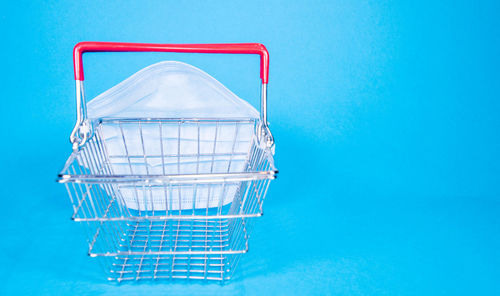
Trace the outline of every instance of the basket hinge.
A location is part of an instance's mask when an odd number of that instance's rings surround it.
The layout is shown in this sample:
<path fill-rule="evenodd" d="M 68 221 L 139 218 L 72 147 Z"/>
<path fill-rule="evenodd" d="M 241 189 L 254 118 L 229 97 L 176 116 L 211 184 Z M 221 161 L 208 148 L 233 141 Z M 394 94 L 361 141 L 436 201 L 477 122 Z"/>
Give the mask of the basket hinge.
<path fill-rule="evenodd" d="M 71 133 L 70 137 L 70 141 L 72 144 L 73 150 L 77 150 L 87 142 L 91 135 L 92 131 L 92 127 L 87 119 L 85 98 L 84 94 L 83 81 L 76 80 L 76 90 L 77 112 L 77 120 L 75 125 Z"/>

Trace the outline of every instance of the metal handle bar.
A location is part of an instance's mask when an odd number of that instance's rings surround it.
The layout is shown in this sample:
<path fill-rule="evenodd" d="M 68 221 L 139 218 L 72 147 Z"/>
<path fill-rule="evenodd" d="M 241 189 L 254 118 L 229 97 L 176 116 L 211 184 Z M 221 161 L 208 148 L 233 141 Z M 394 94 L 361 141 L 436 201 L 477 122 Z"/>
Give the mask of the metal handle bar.
<path fill-rule="evenodd" d="M 74 68 L 75 80 L 84 81 L 84 75 L 82 57 L 83 53 L 88 52 L 166 52 L 189 53 L 208 53 L 231 54 L 257 54 L 261 56 L 260 65 L 260 75 L 263 84 L 268 84 L 269 60 L 269 54 L 264 45 L 257 43 L 218 44 L 158 44 L 136 43 L 106 42 L 79 42 L 74 48 Z"/>
<path fill-rule="evenodd" d="M 265 137 L 269 147 L 273 146 L 274 141 L 268 128 L 267 115 L 267 87 L 269 72 L 269 54 L 265 46 L 259 43 L 214 44 L 158 44 L 136 43 L 106 42 L 81 42 L 75 45 L 73 53 L 74 65 L 74 74 L 76 82 L 77 116 L 77 122 L 70 136 L 70 141 L 73 145 L 75 151 L 89 139 L 91 127 L 84 121 L 87 118 L 83 84 L 84 76 L 82 56 L 84 52 L 166 52 L 189 53 L 206 53 L 229 54 L 256 54 L 260 55 L 260 77 L 262 81 L 261 90 L 261 106 L 260 115 L 262 124 L 261 131 L 261 136 Z"/>

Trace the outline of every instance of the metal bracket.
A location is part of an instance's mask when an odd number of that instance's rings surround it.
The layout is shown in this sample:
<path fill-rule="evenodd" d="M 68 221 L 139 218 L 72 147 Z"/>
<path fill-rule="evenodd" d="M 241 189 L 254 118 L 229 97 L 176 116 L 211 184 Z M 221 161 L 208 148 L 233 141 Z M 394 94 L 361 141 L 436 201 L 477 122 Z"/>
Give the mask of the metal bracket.
<path fill-rule="evenodd" d="M 86 142 L 90 137 L 92 128 L 86 119 L 87 119 L 86 108 L 86 103 L 84 93 L 83 81 L 76 80 L 76 88 L 77 118 L 76 123 L 71 133 L 70 137 L 70 141 L 72 144 L 73 150 L 77 150 L 86 143 Z"/>

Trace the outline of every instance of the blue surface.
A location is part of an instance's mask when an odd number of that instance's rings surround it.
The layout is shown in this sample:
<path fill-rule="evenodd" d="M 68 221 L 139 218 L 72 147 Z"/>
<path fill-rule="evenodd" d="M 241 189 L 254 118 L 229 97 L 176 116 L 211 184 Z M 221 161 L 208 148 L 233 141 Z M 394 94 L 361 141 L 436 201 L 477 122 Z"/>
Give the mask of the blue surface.
<path fill-rule="evenodd" d="M 500 295 L 500 161 L 498 155 L 500 148 L 500 23 L 498 1 L 421 1 L 411 4 L 398 1 L 294 1 L 202 3 L 184 1 L 132 3 L 53 1 L 45 3 L 11 1 L 2 5 L 0 19 L 2 70 L 0 74 L 2 99 L 0 111 L 1 131 L 1 189 L 0 295 L 70 295 L 83 294 L 128 295 L 183 294 L 314 295 Z M 264 217 L 257 221 L 250 243 L 250 252 L 242 258 L 234 281 L 224 286 L 177 283 L 110 284 L 103 280 L 97 262 L 87 256 L 83 230 L 69 219 L 72 210 L 64 188 L 53 181 L 71 150 L 67 140 L 75 119 L 74 84 L 72 74 L 72 46 L 81 40 L 173 43 L 264 42 L 271 54 L 269 117 L 277 143 L 276 161 L 281 176 L 270 186 Z M 161 54 L 88 54 L 85 58 L 88 97 L 92 97 L 145 66 L 164 59 L 182 60 L 204 69 L 242 97 L 256 104 L 258 93 L 258 57 L 248 56 Z"/>

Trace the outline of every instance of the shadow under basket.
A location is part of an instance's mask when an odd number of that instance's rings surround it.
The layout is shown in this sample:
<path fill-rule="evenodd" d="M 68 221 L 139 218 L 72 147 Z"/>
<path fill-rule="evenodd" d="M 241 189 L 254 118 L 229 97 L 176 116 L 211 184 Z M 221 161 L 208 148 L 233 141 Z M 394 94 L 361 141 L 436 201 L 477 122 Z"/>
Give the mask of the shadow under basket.
<path fill-rule="evenodd" d="M 73 207 L 73 220 L 83 222 L 89 237 L 89 256 L 101 258 L 110 280 L 169 279 L 183 279 L 226 280 L 230 278 L 241 255 L 248 250 L 249 225 L 253 217 L 262 216 L 263 203 L 270 180 L 276 178 L 277 171 L 274 165 L 272 150 L 258 142 L 259 121 L 255 119 L 103 119 L 93 123 L 93 136 L 79 150 L 72 153 L 58 178 L 58 182 L 65 184 Z"/>

